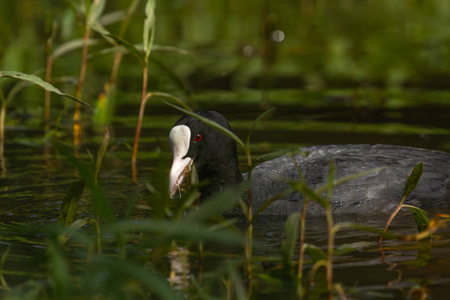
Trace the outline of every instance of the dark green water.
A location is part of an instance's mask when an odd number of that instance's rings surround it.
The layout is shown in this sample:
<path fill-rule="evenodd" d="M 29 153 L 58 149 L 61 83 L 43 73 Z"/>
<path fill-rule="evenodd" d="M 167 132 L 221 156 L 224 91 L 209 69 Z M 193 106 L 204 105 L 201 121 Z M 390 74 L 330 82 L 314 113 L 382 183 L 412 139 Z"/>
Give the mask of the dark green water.
<path fill-rule="evenodd" d="M 278 98 L 277 111 L 254 132 L 252 140 L 252 152 L 255 156 L 288 147 L 316 144 L 345 143 L 378 143 L 407 145 L 448 151 L 450 126 L 447 120 L 447 107 L 440 103 L 413 106 L 408 108 L 397 107 L 387 108 L 365 106 L 358 107 L 348 103 L 346 97 L 337 99 L 328 95 L 314 95 L 331 105 L 317 108 L 309 105 L 291 103 L 295 97 L 304 97 L 308 94 L 282 90 L 270 95 L 269 99 Z M 5 152 L 1 162 L 0 185 L 0 209 L 1 231 L 0 248 L 2 253 L 11 245 L 11 253 L 6 259 L 3 271 L 6 281 L 13 286 L 31 279 L 40 280 L 42 268 L 40 258 L 46 252 L 46 233 L 15 233 L 13 224 L 26 223 L 40 226 L 57 222 L 62 200 L 71 182 L 77 178 L 76 172 L 51 144 L 42 143 L 43 131 L 26 122 L 19 126 L 6 126 Z M 411 288 L 416 285 L 426 286 L 431 299 L 445 299 L 450 289 L 450 231 L 446 228 L 441 228 L 427 247 L 415 242 L 407 243 L 386 241 L 385 263 L 376 247 L 377 236 L 362 231 L 348 230 L 337 233 L 336 247 L 355 242 L 367 242 L 364 247 L 351 253 L 335 257 L 334 268 L 334 281 L 342 284 L 350 297 L 357 299 L 396 299 L 406 297 Z M 100 181 L 117 216 L 121 215 L 128 200 L 132 196 L 144 202 L 150 195 L 146 189 L 132 182 L 131 175 L 130 151 L 126 144 L 132 144 L 137 112 L 134 106 L 122 106 L 117 109 L 117 117 L 111 127 L 112 137 L 109 151 L 101 168 Z M 169 158 L 167 135 L 172 125 L 180 116 L 176 111 L 161 105 L 148 106 L 141 140 L 138 167 L 138 182 L 143 183 L 151 181 L 159 151 Z M 241 138 L 245 138 L 254 119 L 271 104 L 269 100 L 263 106 L 246 101 L 240 105 L 231 104 L 225 99 L 243 96 L 238 93 L 206 93 L 197 95 L 197 105 L 203 109 L 215 109 L 228 117 L 234 130 Z M 254 225 L 254 256 L 262 269 L 269 270 L 277 264 L 270 261 L 281 256 L 281 243 L 285 237 L 284 226 L 285 218 L 265 218 L 258 218 Z M 327 232 L 325 219 L 311 219 L 307 221 L 306 242 L 326 250 Z M 261 299 L 296 294 L 294 289 L 262 281 L 261 286 L 255 290 L 255 298 Z M 90 153 L 95 153 L 101 141 L 102 133 L 97 133 L 88 125 L 84 132 L 84 144 L 79 155 L 84 159 L 89 159 Z M 187 264 L 187 274 L 176 273 L 174 284 L 177 289 L 183 289 L 183 282 L 200 274 L 195 255 L 190 255 Z M 399 216 L 390 228 L 400 233 L 414 233 L 416 229 L 412 216 Z M 76 218 L 81 218 L 90 214 L 89 194 L 84 194 Z M 361 223 L 382 229 L 388 217 L 381 216 L 377 219 L 359 219 Z M 70 127 L 62 127 L 60 140 L 70 144 Z M 205 269 L 211 271 L 219 259 L 207 256 L 205 260 Z M 138 256 L 140 252 L 139 241 L 132 241 L 128 248 Z M 181 247 L 170 259 L 175 264 L 181 253 L 188 250 Z M 256 91 L 247 91 L 248 100 L 263 94 Z M 228 251 L 239 256 L 244 256 L 241 248 L 232 249 Z M 221 251 L 213 244 L 205 247 L 210 252 Z M 305 275 L 312 266 L 307 259 Z M 237 224 L 237 228 L 244 228 L 246 224 L 242 221 Z M 244 159 L 241 152 L 241 164 L 244 172 Z M 335 222 L 341 222 L 346 220 L 340 216 Z M 415 93 L 405 93 L 405 99 Z M 428 94 L 421 92 L 424 97 Z"/>

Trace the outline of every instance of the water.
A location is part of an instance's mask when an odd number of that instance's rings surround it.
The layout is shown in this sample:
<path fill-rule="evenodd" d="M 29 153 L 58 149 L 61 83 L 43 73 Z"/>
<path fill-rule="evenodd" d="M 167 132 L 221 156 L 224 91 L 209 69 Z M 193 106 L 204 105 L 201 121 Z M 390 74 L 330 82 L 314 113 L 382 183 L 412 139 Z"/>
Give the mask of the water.
<path fill-rule="evenodd" d="M 43 278 L 42 259 L 48 249 L 48 233 L 36 231 L 15 232 L 14 224 L 20 223 L 35 224 L 36 228 L 57 222 L 62 201 L 69 186 L 78 176 L 73 166 L 49 143 L 42 143 L 43 132 L 25 123 L 24 127 L 6 127 L 5 153 L 1 159 L 0 188 L 0 211 L 1 229 L 0 247 L 2 254 L 11 246 L 3 271 L 6 280 L 12 287 L 28 280 Z M 316 108 L 305 105 L 286 103 L 277 104 L 277 113 L 259 126 L 252 136 L 252 154 L 256 156 L 286 147 L 336 143 L 378 143 L 407 145 L 449 151 L 448 133 L 450 128 L 446 118 L 437 113 L 443 107 L 433 106 L 400 109 L 360 108 L 349 105 L 335 105 L 336 98 L 327 98 L 333 105 Z M 442 227 L 429 243 L 385 241 L 384 262 L 376 244 L 378 236 L 364 231 L 346 230 L 338 232 L 335 242 L 336 247 L 357 242 L 366 242 L 364 246 L 346 254 L 336 256 L 333 263 L 334 281 L 343 285 L 349 297 L 360 299 L 396 299 L 406 297 L 413 286 L 420 285 L 425 286 L 431 299 L 445 299 L 450 289 L 450 258 L 448 254 L 450 243 L 450 230 Z M 144 202 L 149 193 L 146 188 L 131 181 L 130 151 L 126 144 L 132 144 L 136 119 L 136 107 L 123 105 L 112 126 L 113 136 L 110 149 L 102 166 L 100 180 L 117 216 L 121 216 L 130 198 L 135 197 L 137 202 Z M 158 148 L 168 157 L 167 135 L 172 125 L 181 115 L 165 106 L 151 106 L 147 112 L 141 139 L 138 169 L 139 182 L 144 183 L 152 180 Z M 281 255 L 282 242 L 285 238 L 285 217 L 260 217 L 254 223 L 254 240 L 253 251 L 257 267 L 276 279 Z M 205 109 L 215 109 L 228 117 L 234 131 L 244 139 L 253 121 L 265 108 L 257 104 L 245 103 L 238 105 L 225 102 L 203 102 L 201 94 L 197 105 Z M 307 219 L 306 242 L 326 251 L 328 240 L 325 219 Z M 255 298 L 261 299 L 284 295 L 295 295 L 294 287 L 274 285 L 260 280 L 261 286 L 255 290 Z M 189 263 L 179 270 L 188 269 L 184 279 L 177 270 L 173 281 L 176 288 L 182 289 L 183 284 L 201 273 L 195 254 L 187 254 Z M 89 160 L 96 152 L 102 136 L 88 127 L 85 131 L 84 146 L 80 153 L 82 159 Z M 398 216 L 390 228 L 395 232 L 405 234 L 416 233 L 416 228 L 412 216 Z M 90 195 L 85 193 L 81 199 L 76 219 L 91 216 Z M 142 239 L 131 240 L 128 249 L 136 257 L 146 258 L 146 250 L 139 244 Z M 361 223 L 380 229 L 384 227 L 386 216 L 370 219 L 359 219 Z M 214 264 L 222 259 L 205 255 L 205 271 L 215 269 Z M 59 140 L 70 144 L 70 127 L 65 127 Z M 186 249 L 182 246 L 170 256 L 173 265 Z M 243 251 L 239 246 L 224 251 L 242 257 Z M 206 252 L 222 252 L 221 246 L 205 245 Z M 312 264 L 307 255 L 304 274 L 308 275 Z M 243 155 L 240 151 L 241 169 L 245 171 Z M 335 223 L 346 221 L 345 217 L 335 217 Z M 147 215 L 144 211 L 134 217 L 139 219 Z M 242 221 L 236 226 L 243 230 L 246 224 Z M 109 249 L 114 251 L 114 245 L 108 245 Z M 294 259 L 299 256 L 295 250 Z"/>

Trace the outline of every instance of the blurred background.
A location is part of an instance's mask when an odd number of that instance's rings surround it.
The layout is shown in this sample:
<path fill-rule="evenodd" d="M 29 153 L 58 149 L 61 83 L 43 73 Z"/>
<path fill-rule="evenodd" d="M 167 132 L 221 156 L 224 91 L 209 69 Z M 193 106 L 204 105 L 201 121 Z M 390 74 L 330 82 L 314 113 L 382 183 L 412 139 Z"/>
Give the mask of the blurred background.
<path fill-rule="evenodd" d="M 258 156 L 285 148 L 318 144 L 373 143 L 406 145 L 450 152 L 450 0 L 407 1 L 364 0 L 156 0 L 154 36 L 148 61 L 148 92 L 166 93 L 182 100 L 194 110 L 216 110 L 226 116 L 236 134 L 245 141 L 256 117 L 274 106 L 274 112 L 257 126 L 251 138 L 251 152 L 256 165 Z M 94 263 L 90 269 L 80 264 L 78 248 L 47 253 L 47 237 L 56 235 L 47 226 L 49 234 L 16 232 L 12 224 L 57 224 L 63 200 L 71 193 L 69 187 L 80 179 L 80 173 L 70 161 L 91 166 L 104 137 L 104 127 L 108 126 L 111 138 L 97 178 L 118 220 L 138 203 L 146 203 L 159 197 L 149 185 L 165 176 L 156 171 L 158 158 L 165 157 L 163 172 L 167 171 L 171 158 L 168 142 L 169 131 L 182 114 L 155 96 L 148 100 L 139 144 L 137 182 L 133 182 L 131 158 L 143 86 L 142 53 L 129 54 L 130 48 L 142 51 L 146 4 L 153 1 L 125 0 L 105 1 L 94 28 L 87 25 L 86 16 L 94 0 L 2 0 L 0 4 L 0 71 L 17 71 L 38 76 L 68 94 L 78 96 L 94 108 L 81 107 L 81 144 L 78 150 L 79 160 L 70 159 L 74 148 L 73 130 L 75 105 L 73 100 L 45 92 L 42 88 L 12 78 L 0 77 L 0 97 L 4 114 L 4 140 L 0 139 L 0 219 L 1 243 L 0 290 L 7 290 L 6 281 L 27 293 L 26 281 L 39 292 L 46 285 L 61 281 L 68 295 L 79 286 L 82 292 L 101 282 L 111 297 L 122 298 L 123 274 L 106 265 L 105 272 Z M 450 280 L 448 255 L 449 231 L 433 238 L 433 257 L 430 246 L 395 247 L 386 255 L 402 269 L 387 267 L 381 260 L 377 251 L 358 252 L 335 265 L 337 281 L 352 289 L 361 290 L 364 298 L 405 298 L 412 284 L 429 285 L 433 298 L 447 295 Z M 281 242 L 285 237 L 285 220 L 262 219 L 254 228 L 255 256 L 279 255 Z M 106 247 L 115 255 L 125 249 L 141 269 L 152 254 L 145 234 L 130 245 L 112 240 L 106 225 Z M 325 223 L 316 220 L 307 230 L 308 243 L 326 248 Z M 364 232 L 347 231 L 336 240 L 336 246 L 358 241 L 374 241 L 373 236 Z M 266 298 L 285 294 L 285 280 L 278 286 L 268 282 L 254 290 Z M 92 216 L 92 198 L 87 191 L 81 196 L 76 218 L 80 219 Z M 84 35 L 88 44 L 84 84 L 78 85 L 83 64 L 82 49 Z M 64 277 L 60 271 L 68 260 L 82 275 Z M 405 222 L 400 220 L 397 229 L 409 232 L 417 227 L 410 218 Z M 88 246 L 83 238 L 88 264 L 96 246 Z M 99 33 L 101 26 L 117 37 L 109 40 Z M 247 170 L 243 151 L 239 149 L 242 172 Z M 138 220 L 148 215 L 148 210 L 132 216 Z M 116 281 L 105 280 L 106 274 L 115 274 Z M 371 224 L 383 229 L 384 220 Z M 220 277 L 220 286 L 232 279 Z M 69 146 L 65 153 L 56 144 Z M 217 293 L 216 285 L 210 284 L 212 294 Z M 161 278 L 168 278 L 168 272 L 161 271 Z M 72 258 L 63 261 L 63 253 Z M 294 287 L 290 295 L 297 295 Z M 91 294 L 99 298 L 93 288 Z"/>
<path fill-rule="evenodd" d="M 449 151 L 450 77 L 450 3 L 444 0 L 414 1 L 343 0 L 338 1 L 288 0 L 280 1 L 258 0 L 240 1 L 174 0 L 157 2 L 154 45 L 150 56 L 148 90 L 170 93 L 182 99 L 196 110 L 214 109 L 224 114 L 240 137 L 244 139 L 254 119 L 269 107 L 278 107 L 270 120 L 259 127 L 252 140 L 255 144 L 255 151 L 266 152 L 288 146 L 339 143 L 372 143 L 401 144 Z M 19 71 L 44 77 L 48 53 L 59 49 L 68 42 L 80 40 L 84 36 L 83 13 L 84 1 L 64 1 L 25 0 L 21 1 L 1 1 L 0 6 L 0 69 Z M 125 54 L 117 75 L 115 95 L 108 105 L 111 109 L 106 123 L 112 123 L 116 136 L 127 139 L 134 135 L 142 87 L 142 66 L 133 55 Z M 86 78 L 81 98 L 99 109 L 99 97 L 111 75 L 114 55 L 111 45 L 97 32 L 91 30 Z M 98 21 L 109 31 L 136 45 L 142 44 L 145 1 L 108 1 Z M 25 130 L 37 130 L 43 123 L 44 91 L 36 87 L 29 87 L 20 92 L 8 106 L 6 122 L 6 136 L 12 139 L 11 129 L 19 126 Z M 145 137 L 160 136 L 164 148 L 168 130 L 181 114 L 153 99 L 148 105 L 142 134 L 144 150 L 155 146 L 151 143 L 146 145 Z M 74 94 L 81 64 L 81 47 L 74 47 L 54 59 L 51 82 L 66 93 Z M 71 101 L 52 94 L 51 119 L 63 118 L 62 127 L 70 128 L 73 106 Z M 138 3 L 126 30 L 120 32 L 123 21 L 131 3 Z M 0 87 L 5 96 L 18 81 L 1 77 Z M 89 128 L 96 111 L 85 109 L 82 117 Z M 47 45 L 50 37 L 52 41 L 50 49 Z"/>

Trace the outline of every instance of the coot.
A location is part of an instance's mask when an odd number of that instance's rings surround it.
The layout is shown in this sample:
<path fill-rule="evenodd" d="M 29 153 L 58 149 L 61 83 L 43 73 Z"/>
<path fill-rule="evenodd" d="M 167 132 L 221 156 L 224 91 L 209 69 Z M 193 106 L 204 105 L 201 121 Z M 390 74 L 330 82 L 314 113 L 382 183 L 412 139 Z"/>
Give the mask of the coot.
<path fill-rule="evenodd" d="M 424 162 L 424 172 L 417 187 L 408 197 L 406 203 L 433 211 L 444 211 L 449 208 L 450 196 L 450 154 L 436 151 L 402 146 L 357 144 L 359 145 L 325 145 L 305 147 L 300 149 L 303 154 L 292 156 L 286 155 L 263 163 L 255 167 L 252 172 L 252 194 L 253 208 L 256 212 L 260 205 L 273 196 L 289 188 L 289 184 L 281 178 L 300 179 L 294 161 L 298 165 L 307 184 L 314 189 L 326 183 L 331 160 L 335 163 L 335 179 L 348 175 L 383 167 L 387 168 L 347 182 L 334 188 L 331 199 L 333 214 L 368 214 L 391 213 L 400 201 L 406 180 L 416 164 L 420 162 Z M 170 133 L 169 138 L 173 155 L 173 161 L 170 173 L 170 195 L 175 195 L 187 171 L 194 163 L 200 180 L 208 183 L 200 187 L 201 199 L 206 199 L 223 190 L 236 185 L 247 178 L 245 173 L 242 177 L 238 167 L 237 146 L 233 140 L 190 115 L 185 115 L 176 122 Z M 292 192 L 271 204 L 261 213 L 269 215 L 287 215 L 302 209 L 304 196 L 298 192 Z M 214 121 L 228 129 L 232 130 L 224 116 L 214 111 L 203 111 L 198 114 Z M 308 204 L 307 215 L 321 215 L 325 211 L 318 205 L 312 201 Z"/>

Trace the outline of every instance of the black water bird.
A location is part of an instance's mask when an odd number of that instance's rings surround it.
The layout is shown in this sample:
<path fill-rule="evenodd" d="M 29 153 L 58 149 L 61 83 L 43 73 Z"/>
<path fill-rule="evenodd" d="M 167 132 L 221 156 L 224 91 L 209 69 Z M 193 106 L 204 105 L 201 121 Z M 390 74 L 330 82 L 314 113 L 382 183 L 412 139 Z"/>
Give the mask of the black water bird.
<path fill-rule="evenodd" d="M 335 179 L 341 178 L 348 175 L 383 167 L 383 169 L 349 181 L 333 188 L 331 200 L 333 214 L 347 213 L 366 214 L 391 213 L 400 201 L 407 178 L 417 163 L 424 162 L 424 172 L 416 188 L 408 197 L 405 203 L 434 211 L 447 211 L 450 205 L 450 154 L 443 152 L 410 147 L 383 145 L 351 144 L 353 145 L 325 145 L 305 147 L 300 149 L 303 154 L 292 156 L 286 155 L 265 162 L 255 167 L 252 172 L 252 194 L 253 208 L 256 212 L 260 205 L 273 196 L 285 191 L 290 185 L 282 178 L 299 180 L 299 173 L 295 164 L 295 160 L 307 184 L 314 189 L 327 183 L 330 161 L 335 163 Z M 170 133 L 169 138 L 173 155 L 173 161 L 170 173 L 170 195 L 174 196 L 190 167 L 195 164 L 200 182 L 207 181 L 206 185 L 200 187 L 201 199 L 206 199 L 221 191 L 236 185 L 247 178 L 246 173 L 242 176 L 239 170 L 236 142 L 194 117 L 186 115 L 176 122 Z M 303 204 L 303 195 L 298 192 L 292 192 L 277 200 L 264 210 L 261 214 L 274 215 L 287 215 L 296 211 L 301 211 Z M 214 111 L 204 111 L 197 114 L 216 122 L 227 129 L 232 130 L 224 116 Z M 324 209 L 312 201 L 308 204 L 307 215 L 317 215 L 324 213 Z"/>

